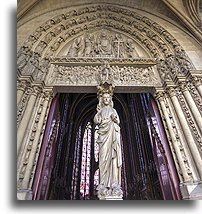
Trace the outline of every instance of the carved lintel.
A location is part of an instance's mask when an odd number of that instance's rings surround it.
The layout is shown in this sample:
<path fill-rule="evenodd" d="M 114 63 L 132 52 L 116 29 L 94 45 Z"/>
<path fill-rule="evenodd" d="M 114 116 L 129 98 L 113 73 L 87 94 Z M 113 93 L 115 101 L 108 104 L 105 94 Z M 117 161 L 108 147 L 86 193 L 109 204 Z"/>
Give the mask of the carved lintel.
<path fill-rule="evenodd" d="M 45 83 L 48 85 L 58 85 L 73 86 L 77 85 L 84 86 L 95 86 L 105 82 L 112 83 L 117 86 L 127 85 L 130 86 L 136 85 L 145 86 L 159 86 L 161 85 L 159 77 L 156 71 L 155 67 L 149 66 L 151 67 L 139 68 L 134 65 L 126 66 L 111 65 L 106 60 L 105 63 L 98 66 L 93 64 L 89 65 L 84 65 L 86 66 L 80 65 L 74 66 L 52 65 L 50 72 Z"/>

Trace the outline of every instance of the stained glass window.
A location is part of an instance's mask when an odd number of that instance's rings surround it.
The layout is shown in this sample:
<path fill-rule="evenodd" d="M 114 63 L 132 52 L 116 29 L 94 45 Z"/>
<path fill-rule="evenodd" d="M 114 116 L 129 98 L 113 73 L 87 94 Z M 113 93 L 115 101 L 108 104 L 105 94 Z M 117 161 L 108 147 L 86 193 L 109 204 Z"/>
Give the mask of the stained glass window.
<path fill-rule="evenodd" d="M 78 131 L 77 133 L 75 145 L 74 156 L 73 172 L 72 175 L 73 173 L 72 182 L 72 193 L 71 198 L 74 199 L 75 199 L 76 195 L 76 188 L 78 180 L 79 168 L 79 161 L 80 157 L 79 152 L 80 154 L 81 138 L 81 126 L 80 126 Z"/>
<path fill-rule="evenodd" d="M 94 157 L 96 162 L 98 162 L 99 147 L 98 143 L 96 142 L 98 137 L 98 127 L 97 124 L 95 128 L 94 141 Z"/>
<path fill-rule="evenodd" d="M 98 168 L 95 172 L 94 177 L 94 190 L 96 188 L 99 183 L 99 170 Z"/>
<path fill-rule="evenodd" d="M 90 165 L 91 151 L 91 147 L 92 129 L 92 124 L 89 122 L 88 122 L 85 129 L 83 139 L 82 153 L 81 170 L 81 177 L 80 188 L 81 198 L 84 199 L 89 197 L 90 176 Z"/>

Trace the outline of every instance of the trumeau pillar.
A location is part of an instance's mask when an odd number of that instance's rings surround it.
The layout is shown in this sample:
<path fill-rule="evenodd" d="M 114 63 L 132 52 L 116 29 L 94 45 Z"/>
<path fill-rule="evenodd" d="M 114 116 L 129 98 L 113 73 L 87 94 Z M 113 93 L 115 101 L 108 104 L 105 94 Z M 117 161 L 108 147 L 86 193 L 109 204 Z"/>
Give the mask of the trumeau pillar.
<path fill-rule="evenodd" d="M 37 163 L 38 153 L 40 150 L 41 143 L 44 129 L 52 96 L 52 90 L 51 89 L 47 90 L 43 90 L 43 92 L 38 94 L 37 99 L 35 99 L 35 103 L 30 102 L 33 104 L 34 108 L 30 109 L 32 110 L 32 115 L 29 117 L 27 125 L 27 129 L 25 130 L 23 142 L 21 145 L 20 153 L 18 157 L 17 175 L 18 183 L 18 198 L 21 200 L 27 200 L 27 196 L 31 201 L 32 195 L 31 197 L 32 192 L 31 189 L 36 163 Z M 25 108 L 29 108 L 28 104 Z"/>

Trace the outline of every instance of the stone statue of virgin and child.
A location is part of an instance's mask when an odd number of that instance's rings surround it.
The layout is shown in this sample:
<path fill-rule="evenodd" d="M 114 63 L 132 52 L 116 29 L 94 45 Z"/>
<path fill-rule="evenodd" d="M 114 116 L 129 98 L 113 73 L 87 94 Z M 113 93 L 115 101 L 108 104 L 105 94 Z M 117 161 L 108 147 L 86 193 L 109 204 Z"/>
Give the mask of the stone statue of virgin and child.
<path fill-rule="evenodd" d="M 120 132 L 120 128 L 119 126 L 120 120 L 116 110 L 113 108 L 112 93 L 112 86 L 106 88 L 106 86 L 99 86 L 98 89 L 98 95 L 99 103 L 97 106 L 97 112 L 94 118 L 94 123 L 98 125 L 98 137 L 97 142 L 99 146 L 99 184 L 97 188 L 97 195 L 100 200 L 107 200 L 107 198 L 111 198 L 108 200 L 112 200 L 116 198 L 120 198 L 117 200 L 122 200 L 121 179 L 122 155 L 121 151 Z"/>

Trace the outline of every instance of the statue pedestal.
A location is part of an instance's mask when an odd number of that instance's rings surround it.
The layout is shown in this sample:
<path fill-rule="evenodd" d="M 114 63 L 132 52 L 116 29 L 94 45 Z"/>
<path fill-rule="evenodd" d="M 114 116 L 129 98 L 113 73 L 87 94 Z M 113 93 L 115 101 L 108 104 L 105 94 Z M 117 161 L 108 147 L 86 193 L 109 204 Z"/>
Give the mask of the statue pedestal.
<path fill-rule="evenodd" d="M 110 195 L 112 196 L 105 196 L 105 197 L 98 199 L 101 200 L 123 200 L 122 196 L 114 196 Z"/>
<path fill-rule="evenodd" d="M 97 190 L 97 195 L 100 201 L 101 200 L 123 200 L 123 192 L 120 185 L 114 183 L 111 188 L 107 187 L 103 187 L 105 186 L 103 184 L 99 184 L 96 190 Z"/>

